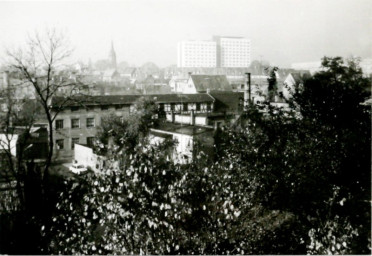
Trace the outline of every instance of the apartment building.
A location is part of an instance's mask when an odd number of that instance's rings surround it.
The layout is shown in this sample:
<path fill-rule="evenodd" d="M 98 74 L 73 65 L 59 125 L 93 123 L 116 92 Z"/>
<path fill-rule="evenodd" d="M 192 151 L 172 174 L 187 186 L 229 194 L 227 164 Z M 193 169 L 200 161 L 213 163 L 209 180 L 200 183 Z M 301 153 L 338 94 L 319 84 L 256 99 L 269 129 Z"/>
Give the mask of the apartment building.
<path fill-rule="evenodd" d="M 212 41 L 183 41 L 178 43 L 178 62 L 177 66 L 182 68 L 187 67 L 216 67 L 217 63 L 216 64 L 217 58 L 217 53 L 216 42 Z"/>
<path fill-rule="evenodd" d="M 214 36 L 212 41 L 183 41 L 178 43 L 178 68 L 213 68 L 217 67 L 228 68 L 245 68 L 249 67 L 251 60 L 251 44 L 250 40 L 242 37 L 230 37 Z"/>
<path fill-rule="evenodd" d="M 251 44 L 250 40 L 242 37 L 228 37 L 214 36 L 213 38 L 216 43 L 217 47 L 217 66 L 220 67 L 238 68 L 243 67 L 249 67 L 251 61 L 250 57 L 251 53 Z"/>

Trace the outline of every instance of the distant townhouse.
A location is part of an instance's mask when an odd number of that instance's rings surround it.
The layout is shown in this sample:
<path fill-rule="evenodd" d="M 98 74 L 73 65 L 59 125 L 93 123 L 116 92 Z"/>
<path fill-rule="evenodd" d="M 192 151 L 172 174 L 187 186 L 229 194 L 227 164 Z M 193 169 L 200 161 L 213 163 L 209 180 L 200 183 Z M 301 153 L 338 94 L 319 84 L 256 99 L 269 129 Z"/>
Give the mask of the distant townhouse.
<path fill-rule="evenodd" d="M 120 75 L 116 69 L 109 69 L 104 72 L 102 80 L 105 82 L 116 83 L 118 83 L 120 80 Z"/>
<path fill-rule="evenodd" d="M 183 88 L 185 88 L 187 85 L 188 80 L 189 76 L 187 75 L 185 76 L 182 75 L 178 76 L 174 76 L 170 79 L 169 84 L 172 93 L 173 92 L 182 92 Z"/>
<path fill-rule="evenodd" d="M 232 87 L 228 81 L 225 75 L 206 75 L 192 74 L 190 73 L 188 78 L 187 83 L 182 82 L 178 82 L 177 87 L 175 87 L 175 93 L 184 93 L 188 94 L 195 93 L 205 93 L 212 90 L 217 91 L 232 91 Z"/>
<path fill-rule="evenodd" d="M 143 75 L 138 68 L 134 67 L 126 67 L 121 73 L 120 71 L 120 76 L 124 78 L 129 79 L 130 83 L 133 84 L 137 81 L 143 79 Z"/>

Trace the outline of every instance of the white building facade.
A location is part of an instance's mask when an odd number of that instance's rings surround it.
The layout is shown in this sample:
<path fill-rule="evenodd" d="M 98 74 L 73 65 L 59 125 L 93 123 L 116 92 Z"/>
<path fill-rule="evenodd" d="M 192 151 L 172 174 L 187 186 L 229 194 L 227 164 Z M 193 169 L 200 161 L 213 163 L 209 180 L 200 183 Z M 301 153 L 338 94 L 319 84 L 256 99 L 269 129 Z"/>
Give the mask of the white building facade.
<path fill-rule="evenodd" d="M 248 68 L 251 62 L 251 42 L 249 39 L 241 37 L 228 37 L 214 36 L 212 41 L 183 41 L 178 43 L 178 68 L 197 67 L 211 68 L 218 67 L 235 68 L 239 67 Z"/>
<path fill-rule="evenodd" d="M 242 37 L 225 37 L 215 36 L 214 39 L 217 44 L 217 66 L 222 67 L 227 67 L 231 68 L 238 67 L 249 67 L 251 60 L 251 44 L 250 40 Z"/>
<path fill-rule="evenodd" d="M 181 68 L 184 67 L 216 67 L 217 61 L 216 55 L 217 51 L 216 42 L 212 41 L 183 41 L 178 43 L 178 62 L 177 66 Z"/>

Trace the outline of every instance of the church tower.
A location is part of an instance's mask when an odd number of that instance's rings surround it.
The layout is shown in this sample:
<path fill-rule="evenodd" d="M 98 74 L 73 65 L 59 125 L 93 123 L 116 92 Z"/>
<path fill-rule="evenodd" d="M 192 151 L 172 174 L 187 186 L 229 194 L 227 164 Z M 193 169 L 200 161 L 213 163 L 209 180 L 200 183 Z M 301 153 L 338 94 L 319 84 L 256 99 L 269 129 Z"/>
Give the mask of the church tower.
<path fill-rule="evenodd" d="M 112 69 L 116 69 L 117 67 L 116 55 L 113 44 L 113 41 L 111 41 L 111 49 L 109 55 L 109 57 L 110 65 Z"/>

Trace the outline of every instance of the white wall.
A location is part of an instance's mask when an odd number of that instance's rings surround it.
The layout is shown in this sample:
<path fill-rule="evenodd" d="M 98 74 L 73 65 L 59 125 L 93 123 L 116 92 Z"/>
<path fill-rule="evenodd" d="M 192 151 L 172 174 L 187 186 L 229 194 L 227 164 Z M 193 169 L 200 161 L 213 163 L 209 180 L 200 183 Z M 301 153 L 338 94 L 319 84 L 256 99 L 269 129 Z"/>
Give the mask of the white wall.
<path fill-rule="evenodd" d="M 195 125 L 207 125 L 207 118 L 205 117 L 196 116 L 195 119 Z"/>
<path fill-rule="evenodd" d="M 153 129 L 154 131 L 162 133 L 171 135 L 173 140 L 177 143 L 174 149 L 173 156 L 173 160 L 175 163 L 179 163 L 183 164 L 188 162 L 192 160 L 193 141 L 193 137 L 189 135 L 181 134 Z M 160 137 L 154 135 L 150 135 L 149 139 L 150 141 L 150 145 L 154 145 L 160 142 L 164 141 L 164 139 Z"/>
<path fill-rule="evenodd" d="M 80 164 L 82 164 L 86 166 L 91 166 L 91 167 L 95 165 L 95 163 L 93 163 L 94 158 L 94 154 L 92 149 L 88 147 L 77 144 L 75 144 L 74 157 L 75 160 Z"/>
<path fill-rule="evenodd" d="M 187 83 L 184 87 L 182 91 L 182 93 L 187 94 L 193 94 L 197 93 L 195 86 L 192 79 L 190 78 Z"/>
<path fill-rule="evenodd" d="M 175 115 L 175 123 L 190 124 L 191 124 L 191 119 L 190 115 Z"/>
<path fill-rule="evenodd" d="M 16 144 L 19 136 L 16 134 L 0 134 L 0 150 L 4 150 L 8 151 L 10 148 L 10 151 L 11 155 L 16 156 Z"/>

